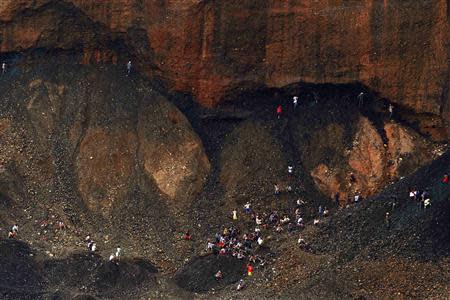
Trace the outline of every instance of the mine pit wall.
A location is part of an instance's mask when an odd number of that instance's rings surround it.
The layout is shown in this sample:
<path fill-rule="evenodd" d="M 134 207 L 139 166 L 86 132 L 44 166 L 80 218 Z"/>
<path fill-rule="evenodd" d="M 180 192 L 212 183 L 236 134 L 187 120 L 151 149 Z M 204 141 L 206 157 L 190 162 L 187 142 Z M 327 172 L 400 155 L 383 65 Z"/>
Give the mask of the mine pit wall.
<path fill-rule="evenodd" d="M 4 0 L 0 6 L 0 52 L 22 51 L 44 44 L 47 48 L 66 49 L 78 44 L 82 47 L 84 63 L 124 63 L 126 51 L 147 74 L 162 76 L 171 89 L 191 93 L 205 106 L 214 106 L 221 102 L 227 91 L 238 87 L 251 88 L 257 86 L 280 87 L 295 82 L 328 83 L 346 83 L 359 81 L 389 100 L 420 113 L 432 113 L 450 121 L 449 90 L 449 49 L 447 44 L 449 28 L 448 1 L 408 0 L 321 1 L 255 0 L 202 1 L 198 0 L 156 1 L 116 0 L 107 1 L 73 0 L 62 2 L 52 0 L 28 1 Z M 80 14 L 81 18 L 69 19 L 70 26 L 64 27 L 64 38 L 53 39 L 55 35 L 62 32 L 54 29 L 68 24 L 58 20 L 68 14 L 55 15 L 53 8 L 62 3 L 73 11 L 67 15 Z M 107 43 L 108 39 L 126 44 L 125 52 L 111 51 L 118 43 Z M 77 21 L 87 23 L 91 22 L 99 29 L 94 33 L 87 31 L 90 26 L 78 26 Z M 96 49 L 97 40 L 102 40 L 100 49 Z"/>

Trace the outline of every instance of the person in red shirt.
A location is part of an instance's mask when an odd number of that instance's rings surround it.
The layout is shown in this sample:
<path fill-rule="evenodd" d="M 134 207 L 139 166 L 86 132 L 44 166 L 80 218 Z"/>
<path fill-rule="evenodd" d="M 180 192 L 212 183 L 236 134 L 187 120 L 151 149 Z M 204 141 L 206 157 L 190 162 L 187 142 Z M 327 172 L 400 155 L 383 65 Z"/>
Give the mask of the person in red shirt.
<path fill-rule="evenodd" d="M 253 268 L 251 264 L 248 264 L 247 266 L 247 270 L 248 276 L 252 276 L 253 274 Z"/>
<path fill-rule="evenodd" d="M 282 106 L 280 105 L 278 105 L 276 110 L 277 116 L 278 120 L 279 119 L 281 118 L 282 110 Z"/>
<path fill-rule="evenodd" d="M 442 183 L 447 184 L 449 183 L 449 175 L 446 173 L 445 172 L 443 179 L 442 178 Z"/>

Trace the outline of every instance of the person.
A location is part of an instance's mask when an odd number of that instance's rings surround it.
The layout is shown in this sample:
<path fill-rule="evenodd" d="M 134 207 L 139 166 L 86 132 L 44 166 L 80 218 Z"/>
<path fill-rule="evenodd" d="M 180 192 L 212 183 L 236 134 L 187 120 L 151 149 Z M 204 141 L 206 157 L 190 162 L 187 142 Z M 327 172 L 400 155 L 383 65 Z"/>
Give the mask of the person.
<path fill-rule="evenodd" d="M 280 190 L 277 184 L 274 184 L 274 193 L 276 196 L 280 195 Z"/>
<path fill-rule="evenodd" d="M 394 212 L 396 208 L 397 204 L 395 200 L 393 200 L 391 204 L 391 211 Z"/>
<path fill-rule="evenodd" d="M 256 225 L 260 226 L 261 224 L 262 226 L 262 220 L 259 216 L 258 214 L 255 218 Z"/>
<path fill-rule="evenodd" d="M 392 119 L 393 114 L 393 110 L 394 108 L 392 104 L 390 103 L 388 108 L 389 114 L 389 119 Z"/>
<path fill-rule="evenodd" d="M 385 219 L 385 223 L 387 228 L 389 229 L 391 225 L 391 217 L 389 213 L 390 212 L 386 212 Z"/>
<path fill-rule="evenodd" d="M 288 168 L 288 174 L 289 176 L 293 176 L 293 166 L 289 165 Z"/>
<path fill-rule="evenodd" d="M 360 194 L 357 192 L 354 197 L 354 200 L 355 204 L 359 203 L 360 199 Z"/>
<path fill-rule="evenodd" d="M 352 173 L 350 173 L 349 180 L 349 186 L 352 186 L 357 181 L 355 175 Z"/>
<path fill-rule="evenodd" d="M 264 241 L 260 235 L 257 240 L 258 245 L 261 246 L 262 245 Z"/>
<path fill-rule="evenodd" d="M 416 201 L 416 194 L 414 189 L 410 189 L 409 196 L 411 201 Z"/>
<path fill-rule="evenodd" d="M 131 60 L 129 60 L 126 66 L 127 68 L 127 75 L 129 75 L 130 74 L 132 65 Z"/>
<path fill-rule="evenodd" d="M 250 214 L 251 212 L 251 206 L 250 202 L 247 202 L 244 206 L 244 210 L 246 214 Z"/>
<path fill-rule="evenodd" d="M 323 216 L 326 217 L 329 215 L 329 209 L 328 211 L 327 207 L 325 207 L 323 212 Z"/>
<path fill-rule="evenodd" d="M 298 198 L 296 202 L 297 209 L 298 208 L 299 208 L 303 206 L 304 204 L 305 206 L 305 202 L 300 198 Z"/>
<path fill-rule="evenodd" d="M 430 205 L 431 207 L 431 199 L 429 198 L 425 199 L 424 202 L 423 207 L 424 205 L 424 210 L 426 210 Z"/>
<path fill-rule="evenodd" d="M 15 223 L 12 227 L 12 232 L 15 232 L 17 235 L 19 228 L 17 224 L 16 225 Z"/>
<path fill-rule="evenodd" d="M 6 64 L 4 61 L 2 64 L 2 74 L 5 74 L 6 70 Z"/>
<path fill-rule="evenodd" d="M 96 250 L 96 243 L 91 240 L 88 244 L 88 248 L 91 252 L 95 252 Z"/>
<path fill-rule="evenodd" d="M 277 117 L 279 119 L 281 118 L 282 110 L 282 106 L 280 105 L 278 105 L 276 109 Z"/>
<path fill-rule="evenodd" d="M 283 228 L 280 223 L 278 223 L 275 229 L 275 231 L 279 233 L 283 231 Z"/>
<path fill-rule="evenodd" d="M 207 249 L 205 250 L 212 252 L 214 249 L 214 245 L 209 239 L 207 242 Z"/>
<path fill-rule="evenodd" d="M 359 107 L 363 107 L 364 96 L 364 92 L 362 92 L 357 96 L 358 100 L 358 105 Z"/>
<path fill-rule="evenodd" d="M 293 103 L 294 111 L 295 111 L 298 104 L 298 98 L 299 97 L 295 96 L 293 98 Z"/>
<path fill-rule="evenodd" d="M 305 240 L 300 236 L 299 235 L 298 243 L 301 247 L 302 246 L 306 244 Z"/>
<path fill-rule="evenodd" d="M 424 198 L 422 194 L 421 197 L 420 197 L 418 202 L 417 203 L 418 207 L 418 211 L 422 210 L 423 208 L 424 210 L 424 206 L 425 196 Z"/>
<path fill-rule="evenodd" d="M 184 240 L 189 241 L 191 240 L 191 237 L 190 232 L 191 231 L 187 230 L 184 235 Z"/>
<path fill-rule="evenodd" d="M 320 205 L 318 209 L 318 211 L 319 217 L 323 217 L 323 207 Z"/>
<path fill-rule="evenodd" d="M 317 104 L 319 100 L 319 96 L 317 92 L 313 92 L 313 96 L 314 98 L 315 104 Z"/>
<path fill-rule="evenodd" d="M 216 280 L 218 281 L 222 279 L 222 273 L 220 270 L 214 275 Z"/>
<path fill-rule="evenodd" d="M 337 207 L 339 208 L 340 206 L 340 194 L 341 193 L 337 192 L 334 197 L 335 202 Z"/>
<path fill-rule="evenodd" d="M 445 173 L 442 180 L 442 183 L 448 185 L 449 181 L 449 175 L 446 173 Z"/>
<path fill-rule="evenodd" d="M 269 216 L 269 220 L 268 218 L 269 224 L 273 224 L 277 222 L 278 220 L 277 212 L 275 211 L 276 212 L 272 212 Z"/>
<path fill-rule="evenodd" d="M 237 291 L 238 291 L 242 290 L 244 287 L 244 283 L 243 279 L 240 279 L 238 283 L 237 288 L 236 287 Z"/>
<path fill-rule="evenodd" d="M 286 224 L 290 222 L 290 218 L 286 215 L 284 215 L 283 219 L 280 220 L 282 221 L 280 221 L 282 225 Z"/>
<path fill-rule="evenodd" d="M 116 251 L 115 256 L 117 260 L 121 260 L 120 259 L 122 253 L 122 250 L 120 246 L 119 245 L 116 249 Z"/>
<path fill-rule="evenodd" d="M 233 220 L 236 220 L 234 221 L 238 220 L 237 211 L 235 210 L 232 211 L 232 216 Z"/>
<path fill-rule="evenodd" d="M 65 225 L 62 221 L 58 221 L 57 224 L 57 229 L 61 231 L 65 229 Z"/>
<path fill-rule="evenodd" d="M 249 263 L 247 266 L 247 272 L 248 276 L 252 276 L 253 274 L 253 268 L 251 264 Z"/>

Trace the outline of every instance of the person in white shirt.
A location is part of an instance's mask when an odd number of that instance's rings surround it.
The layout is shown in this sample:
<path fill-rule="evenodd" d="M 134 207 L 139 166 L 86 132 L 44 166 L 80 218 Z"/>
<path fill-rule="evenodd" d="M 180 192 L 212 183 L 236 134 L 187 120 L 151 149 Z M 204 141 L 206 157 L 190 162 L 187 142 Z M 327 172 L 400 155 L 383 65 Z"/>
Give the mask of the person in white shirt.
<path fill-rule="evenodd" d="M 122 250 L 119 245 L 116 250 L 115 256 L 119 261 L 122 251 Z"/>
<path fill-rule="evenodd" d="M 363 104 L 364 100 L 364 93 L 362 92 L 357 96 L 358 100 L 358 103 L 359 107 L 362 107 L 364 103 Z"/>
<path fill-rule="evenodd" d="M 132 65 L 131 60 L 129 60 L 126 66 L 127 68 L 127 74 L 128 76 L 131 72 L 131 69 Z"/>
<path fill-rule="evenodd" d="M 257 244 L 261 246 L 263 244 L 264 240 L 263 241 L 262 237 L 258 237 L 257 243 L 259 243 Z"/>

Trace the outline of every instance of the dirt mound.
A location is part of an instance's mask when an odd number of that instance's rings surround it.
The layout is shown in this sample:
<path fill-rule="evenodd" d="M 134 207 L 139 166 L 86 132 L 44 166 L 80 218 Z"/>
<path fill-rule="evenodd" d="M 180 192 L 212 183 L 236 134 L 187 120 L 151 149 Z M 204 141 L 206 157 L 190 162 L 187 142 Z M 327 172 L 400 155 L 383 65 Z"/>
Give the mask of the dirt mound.
<path fill-rule="evenodd" d="M 118 263 L 110 262 L 103 263 L 96 272 L 96 280 L 93 285 L 101 293 L 112 293 L 116 294 L 127 290 L 131 290 L 145 283 L 147 289 L 155 285 L 155 280 L 154 276 L 157 270 L 152 264 L 142 259 L 135 259 L 133 260 L 122 260 Z"/>
<path fill-rule="evenodd" d="M 204 292 L 224 287 L 236 282 L 244 276 L 246 269 L 246 265 L 244 261 L 228 256 L 218 256 L 213 254 L 195 258 L 190 262 L 179 270 L 174 278 L 177 285 L 189 291 L 196 292 Z M 215 275 L 219 270 L 222 272 L 223 278 L 219 280 L 215 279 Z"/>
<path fill-rule="evenodd" d="M 35 297 L 41 293 L 44 287 L 44 279 L 42 275 L 39 271 L 39 267 L 34 258 L 34 253 L 26 243 L 12 239 L 0 239 L 0 293 L 3 299 L 20 299 L 30 297 Z"/>
<path fill-rule="evenodd" d="M 134 294 L 138 290 L 147 290 L 155 287 L 155 276 L 157 269 L 149 262 L 143 259 L 124 259 L 119 262 L 110 262 L 105 260 L 99 255 L 87 253 L 76 253 L 62 259 L 43 258 L 37 254 L 25 243 L 20 241 L 10 239 L 8 240 L 0 240 L 0 262 L 2 267 L 0 271 L 0 294 L 6 299 L 34 298 L 40 295 L 52 295 L 52 299 L 64 299 L 71 298 L 78 294 L 86 294 L 82 297 L 91 297 L 90 295 L 102 297 L 115 296 L 125 296 Z M 54 293 L 50 291 L 59 291 Z"/>
<path fill-rule="evenodd" d="M 82 253 L 76 253 L 64 259 L 48 260 L 43 263 L 43 269 L 47 280 L 52 289 L 71 290 L 77 290 L 91 294 L 100 296 L 113 295 L 125 295 L 145 284 L 145 288 L 152 288 L 155 284 L 155 280 L 154 276 L 157 270 L 151 263 L 142 259 L 125 259 L 118 262 L 112 262 L 106 261 L 96 254 Z"/>

